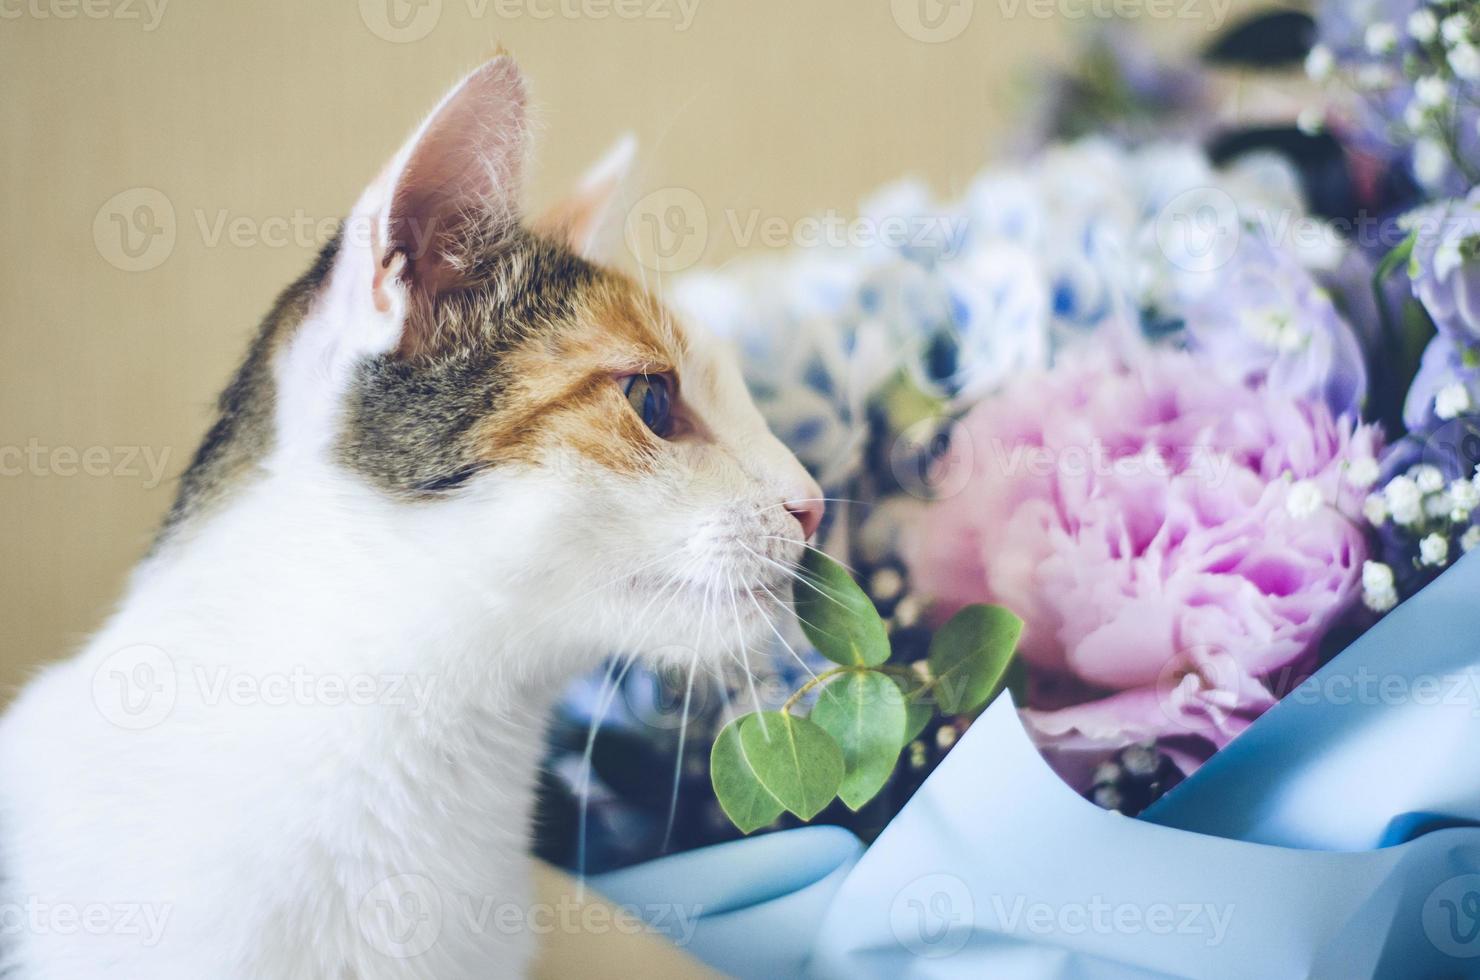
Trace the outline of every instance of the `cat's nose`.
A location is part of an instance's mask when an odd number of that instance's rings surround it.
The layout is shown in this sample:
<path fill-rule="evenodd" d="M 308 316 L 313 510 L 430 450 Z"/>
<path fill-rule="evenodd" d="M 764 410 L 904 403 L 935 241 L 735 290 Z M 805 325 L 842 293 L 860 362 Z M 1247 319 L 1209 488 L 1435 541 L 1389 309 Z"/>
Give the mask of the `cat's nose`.
<path fill-rule="evenodd" d="M 809 539 L 813 536 L 820 524 L 824 515 L 825 507 L 823 500 L 819 497 L 791 499 L 784 503 L 785 509 L 802 525 L 804 540 Z"/>

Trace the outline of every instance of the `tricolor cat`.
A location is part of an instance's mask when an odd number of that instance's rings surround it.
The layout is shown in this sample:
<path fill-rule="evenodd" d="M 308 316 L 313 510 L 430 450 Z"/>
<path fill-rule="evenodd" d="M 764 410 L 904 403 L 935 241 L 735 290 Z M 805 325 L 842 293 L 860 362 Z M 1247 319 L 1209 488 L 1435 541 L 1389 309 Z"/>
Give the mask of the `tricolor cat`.
<path fill-rule="evenodd" d="M 517 203 L 527 147 L 525 84 L 510 57 L 498 56 L 455 87 L 361 197 L 338 238 L 274 306 L 229 388 L 154 548 L 136 571 L 120 608 L 78 656 L 43 670 L 0 721 L 0 976 L 20 980 L 226 980 L 230 978 L 492 978 L 523 974 L 531 938 L 470 912 L 528 904 L 528 832 L 545 716 L 564 682 L 616 649 L 681 663 L 717 662 L 768 636 L 791 568 L 822 516 L 819 487 L 766 428 L 728 355 L 632 280 L 586 256 L 631 152 L 621 145 L 551 217 L 525 225 Z"/>

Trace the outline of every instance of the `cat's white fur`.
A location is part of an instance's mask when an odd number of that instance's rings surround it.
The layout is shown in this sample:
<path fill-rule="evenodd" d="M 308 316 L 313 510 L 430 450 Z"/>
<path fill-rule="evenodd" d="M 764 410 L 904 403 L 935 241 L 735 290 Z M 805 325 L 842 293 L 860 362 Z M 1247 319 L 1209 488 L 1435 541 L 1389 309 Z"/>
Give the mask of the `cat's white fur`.
<path fill-rule="evenodd" d="M 756 582 L 780 590 L 778 563 L 796 560 L 803 535 L 782 501 L 818 497 L 816 485 L 764 426 L 727 354 L 693 335 L 684 394 L 716 438 L 684 450 L 678 468 L 636 487 L 573 453 L 536 466 L 495 468 L 448 501 L 420 507 L 393 501 L 334 463 L 328 450 L 350 367 L 397 342 L 404 305 L 393 277 L 377 277 L 368 246 L 346 249 L 319 306 L 274 363 L 279 393 L 276 444 L 258 473 L 214 510 L 172 536 L 138 568 L 118 610 L 78 656 L 43 670 L 0 721 L 0 958 L 15 980 L 230 980 L 237 978 L 490 978 L 522 975 L 532 950 L 530 932 L 511 927 L 529 905 L 527 839 L 545 715 L 565 681 L 615 648 L 689 664 L 728 655 L 769 632 Z M 368 190 L 355 214 L 386 207 L 394 175 Z"/>

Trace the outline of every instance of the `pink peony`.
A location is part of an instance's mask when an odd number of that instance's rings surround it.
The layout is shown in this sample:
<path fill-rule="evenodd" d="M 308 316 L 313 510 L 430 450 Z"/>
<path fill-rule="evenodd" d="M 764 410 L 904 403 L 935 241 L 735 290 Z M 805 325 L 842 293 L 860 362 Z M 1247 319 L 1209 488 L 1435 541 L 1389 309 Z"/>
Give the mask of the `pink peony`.
<path fill-rule="evenodd" d="M 1357 521 L 1379 440 L 1374 429 L 1332 415 L 1325 403 L 1223 380 L 1193 353 L 1140 348 L 1125 354 L 1095 342 L 1067 354 L 1049 372 L 1020 378 L 967 414 L 936 477 L 940 500 L 928 507 L 908 558 L 915 581 L 943 616 L 970 602 L 991 601 L 1014 609 L 1027 622 L 1021 652 L 1031 669 L 1033 708 L 1023 713 L 1030 729 L 1071 782 L 1079 782 L 1085 766 L 1133 742 L 1159 738 L 1188 772 L 1273 704 L 1278 672 L 1308 664 L 1324 634 L 1359 596 L 1366 541 Z"/>

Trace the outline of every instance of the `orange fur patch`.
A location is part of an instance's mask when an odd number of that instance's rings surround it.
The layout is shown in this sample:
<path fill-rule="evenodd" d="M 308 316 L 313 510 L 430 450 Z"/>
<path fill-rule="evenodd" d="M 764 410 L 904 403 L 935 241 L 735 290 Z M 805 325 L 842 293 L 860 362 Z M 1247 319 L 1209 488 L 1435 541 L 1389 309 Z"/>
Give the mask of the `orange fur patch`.
<path fill-rule="evenodd" d="M 650 470 L 661 442 L 630 407 L 615 378 L 630 373 L 675 374 L 688 348 L 681 329 L 658 303 L 629 278 L 614 272 L 605 271 L 582 291 L 572 320 L 543 330 L 508 356 L 514 380 L 505 391 L 499 410 L 488 417 L 479 432 L 479 444 L 487 448 L 489 462 L 535 461 L 546 448 L 561 447 L 573 450 L 610 469 L 635 474 Z"/>

